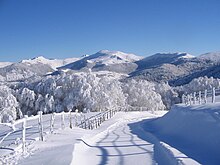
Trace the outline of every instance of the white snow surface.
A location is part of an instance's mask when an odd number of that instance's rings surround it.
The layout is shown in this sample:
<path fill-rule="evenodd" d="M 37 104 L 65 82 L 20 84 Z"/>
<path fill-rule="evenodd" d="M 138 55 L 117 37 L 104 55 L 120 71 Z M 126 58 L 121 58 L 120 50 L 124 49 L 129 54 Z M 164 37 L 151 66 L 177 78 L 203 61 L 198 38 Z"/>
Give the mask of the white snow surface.
<path fill-rule="evenodd" d="M 178 58 L 194 58 L 196 57 L 190 54 L 186 53 L 186 54 Z M 181 54 L 180 52 L 179 54 Z"/>
<path fill-rule="evenodd" d="M 72 130 L 68 129 L 58 131 L 53 135 L 48 135 L 48 136 L 45 142 L 36 142 L 32 148 L 32 152 L 29 157 L 20 160 L 18 163 L 23 165 L 30 164 L 74 164 L 86 165 L 95 164 L 109 164 L 113 165 L 118 164 L 132 165 L 135 164 L 139 165 L 144 164 L 167 164 L 171 165 L 178 164 L 184 164 L 183 158 L 188 164 L 198 164 L 197 162 L 189 158 L 184 154 L 165 143 L 161 142 L 151 133 L 144 131 L 143 121 L 147 121 L 160 116 L 167 112 L 164 111 L 158 111 L 154 114 L 147 112 L 119 112 L 111 119 L 103 123 L 98 129 L 92 130 L 86 130 L 75 128 Z M 175 155 L 180 156 L 180 158 L 175 156 Z"/>
<path fill-rule="evenodd" d="M 209 104 L 195 105 L 189 106 L 181 105 L 177 105 L 173 106 L 171 110 L 166 115 L 161 118 L 156 119 L 149 122 L 145 122 L 144 127 L 145 131 L 149 131 L 155 135 L 159 140 L 168 144 L 182 153 L 202 164 L 212 165 L 216 164 L 220 164 L 220 156 L 219 158 L 220 148 L 220 103 L 207 103 Z M 180 156 L 181 160 L 184 157 Z"/>
<path fill-rule="evenodd" d="M 158 111 L 154 114 L 147 112 L 121 112 L 117 113 L 114 117 L 109 120 L 102 123 L 100 127 L 94 130 L 86 130 L 78 128 L 69 129 L 61 130 L 56 131 L 55 134 L 47 135 L 45 142 L 37 141 L 30 146 L 29 147 L 29 155 L 27 158 L 21 157 L 18 163 L 23 165 L 30 164 L 45 164 L 49 165 L 58 164 L 81 164 L 79 165 L 88 164 L 97 164 L 101 161 L 111 159 L 105 163 L 110 164 L 114 164 L 123 160 L 124 163 L 127 163 L 132 160 L 129 164 L 134 163 L 138 158 L 142 158 L 145 163 L 149 161 L 153 163 L 155 161 L 153 157 L 153 144 L 145 141 L 139 138 L 138 135 L 132 135 L 131 131 L 128 125 L 129 123 L 133 123 L 141 120 L 145 118 L 152 118 L 157 117 L 163 115 L 167 111 Z M 102 147 L 108 149 L 108 150 L 112 156 L 104 153 L 102 153 Z M 85 144 L 93 145 L 97 145 L 97 147 L 90 147 Z M 86 158 L 84 155 L 81 154 L 86 154 Z M 62 154 L 62 157 L 59 156 Z"/>
<path fill-rule="evenodd" d="M 110 64 L 116 64 L 121 63 L 134 62 L 139 60 L 143 58 L 143 57 L 135 55 L 136 54 L 123 53 L 125 52 L 117 51 L 102 50 L 97 53 L 89 56 L 84 57 L 87 58 L 88 58 L 88 62 L 93 63 L 99 63 L 107 65 Z"/>
<path fill-rule="evenodd" d="M 81 58 L 75 58 L 59 59 L 48 59 L 42 56 L 41 56 L 31 59 L 26 60 L 22 60 L 21 63 L 31 64 L 35 64 L 39 63 L 46 64 L 50 66 L 55 70 L 60 67 L 76 61 L 80 59 Z"/>
<path fill-rule="evenodd" d="M 131 165 L 135 164 L 139 165 L 144 164 L 167 164 L 171 165 L 178 164 L 192 165 L 201 164 L 205 164 L 209 165 L 220 164 L 220 159 L 219 155 L 220 151 L 220 102 L 188 106 L 181 104 L 173 106 L 171 110 L 167 113 L 163 111 L 155 111 L 153 114 L 148 111 L 140 112 L 119 112 L 112 118 L 102 123 L 98 129 L 92 130 L 84 130 L 79 128 L 60 130 L 56 130 L 54 134 L 47 135 L 44 142 L 37 141 L 28 146 L 29 156 L 17 159 L 19 164 L 78 164 L 82 165 L 99 164 L 122 164 Z M 6 124 L 3 132 L 10 130 Z M 215 101 L 219 101 L 219 96 L 217 96 Z"/>

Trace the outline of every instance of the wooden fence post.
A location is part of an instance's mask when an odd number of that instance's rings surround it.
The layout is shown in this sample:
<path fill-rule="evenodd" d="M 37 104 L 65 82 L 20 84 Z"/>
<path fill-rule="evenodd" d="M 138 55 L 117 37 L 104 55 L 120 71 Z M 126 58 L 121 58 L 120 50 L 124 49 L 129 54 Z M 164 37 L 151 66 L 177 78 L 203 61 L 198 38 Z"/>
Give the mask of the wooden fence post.
<path fill-rule="evenodd" d="M 193 95 L 193 104 L 196 104 L 196 92 L 194 92 Z"/>
<path fill-rule="evenodd" d="M 91 123 L 88 117 L 87 122 L 88 120 L 88 129 L 91 129 Z"/>
<path fill-rule="evenodd" d="M 72 124 L 72 120 L 71 109 L 69 112 L 69 125 L 71 129 L 73 128 Z"/>
<path fill-rule="evenodd" d="M 83 118 L 84 122 L 84 127 L 86 130 L 87 126 L 86 121 L 86 116 L 84 114 Z"/>
<path fill-rule="evenodd" d="M 54 111 L 51 115 L 50 128 L 50 132 L 53 133 L 54 125 L 55 115 Z"/>
<path fill-rule="evenodd" d="M 95 118 L 95 123 L 97 129 L 98 127 L 98 125 L 97 118 Z"/>
<path fill-rule="evenodd" d="M 65 129 L 64 114 L 64 112 L 65 111 L 61 112 L 61 128 L 64 129 Z"/>
<path fill-rule="evenodd" d="M 39 133 L 39 138 L 42 142 L 43 140 L 43 130 L 42 117 L 43 112 L 41 111 L 38 112 L 39 118 L 38 119 Z"/>
<path fill-rule="evenodd" d="M 189 94 L 189 103 L 191 106 L 192 102 L 192 94 Z"/>
<path fill-rule="evenodd" d="M 109 114 L 108 116 L 109 111 L 107 111 L 106 115 L 107 121 L 109 118 Z"/>
<path fill-rule="evenodd" d="M 215 103 L 215 87 L 213 87 L 212 90 L 212 103 Z"/>
<path fill-rule="evenodd" d="M 23 154 L 26 154 L 26 143 L 25 145 L 26 141 L 26 123 L 28 116 L 27 117 L 25 114 L 24 119 L 22 126 L 22 148 Z"/>
<path fill-rule="evenodd" d="M 78 120 L 76 112 L 74 118 L 75 116 L 75 124 L 76 128 L 78 125 L 78 121 L 76 120 Z M 81 121 L 82 121 L 82 120 L 81 119 Z"/>
<path fill-rule="evenodd" d="M 201 104 L 201 91 L 199 91 L 199 104 Z"/>
<path fill-rule="evenodd" d="M 207 90 L 205 90 L 204 93 L 204 102 L 207 103 Z"/>
<path fill-rule="evenodd" d="M 185 103 L 185 95 L 183 93 L 182 98 L 182 103 Z"/>

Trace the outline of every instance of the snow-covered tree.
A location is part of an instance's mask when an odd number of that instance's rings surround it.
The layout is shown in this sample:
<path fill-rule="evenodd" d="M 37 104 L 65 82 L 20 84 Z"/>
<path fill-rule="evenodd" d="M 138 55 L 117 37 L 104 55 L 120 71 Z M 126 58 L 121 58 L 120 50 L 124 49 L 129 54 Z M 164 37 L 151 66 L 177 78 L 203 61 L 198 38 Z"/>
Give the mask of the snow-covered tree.
<path fill-rule="evenodd" d="M 21 114 L 19 112 L 19 105 L 15 97 L 13 96 L 12 91 L 10 88 L 4 85 L 0 85 L 0 122 L 9 122 L 16 119 L 18 116 L 19 118 Z"/>
<path fill-rule="evenodd" d="M 123 90 L 127 97 L 127 104 L 132 107 L 142 107 L 147 110 L 162 110 L 165 108 L 162 101 L 161 96 L 157 93 L 155 91 L 154 84 L 149 82 L 145 80 L 137 80 L 131 79 L 133 80 L 129 80 L 123 84 Z"/>
<path fill-rule="evenodd" d="M 160 83 L 155 83 L 155 91 L 161 95 L 162 99 L 163 102 L 167 109 L 170 109 L 173 104 L 178 103 L 180 102 L 180 98 L 178 97 L 178 93 L 174 91 L 175 90 L 171 87 L 170 87 L 168 83 L 163 83 L 164 82 Z"/>

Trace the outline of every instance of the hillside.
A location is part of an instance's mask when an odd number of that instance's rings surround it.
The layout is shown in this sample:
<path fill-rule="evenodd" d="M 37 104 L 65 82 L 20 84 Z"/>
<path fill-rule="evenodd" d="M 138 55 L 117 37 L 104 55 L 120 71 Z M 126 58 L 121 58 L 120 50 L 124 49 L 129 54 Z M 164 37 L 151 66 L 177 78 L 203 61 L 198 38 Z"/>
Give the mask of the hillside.
<path fill-rule="evenodd" d="M 143 58 L 142 57 L 134 55 L 135 54 L 129 54 L 118 51 L 114 51 L 102 50 L 92 55 L 87 56 L 75 62 L 69 64 L 58 69 L 65 69 L 80 70 L 84 69 L 89 68 L 96 71 L 106 70 L 110 71 L 121 72 L 126 73 L 124 72 L 129 72 L 134 71 L 137 67 L 138 66 L 134 64 L 134 62 L 139 60 Z"/>

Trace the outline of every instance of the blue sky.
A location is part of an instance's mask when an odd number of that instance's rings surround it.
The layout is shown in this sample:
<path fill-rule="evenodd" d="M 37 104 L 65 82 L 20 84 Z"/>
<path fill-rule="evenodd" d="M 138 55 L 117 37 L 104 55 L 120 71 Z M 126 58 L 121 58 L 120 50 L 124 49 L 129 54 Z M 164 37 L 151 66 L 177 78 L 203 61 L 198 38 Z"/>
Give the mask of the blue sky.
<path fill-rule="evenodd" d="M 133 53 L 140 55 L 147 56 L 159 52 L 187 52 L 196 55 L 212 51 L 220 51 L 220 0 L 0 0 L 0 61 L 17 61 L 42 55 L 48 58 L 57 58 L 76 57 L 85 54 L 92 54 L 102 49 L 117 50 Z"/>

